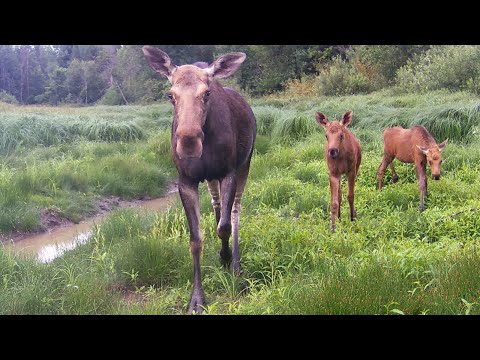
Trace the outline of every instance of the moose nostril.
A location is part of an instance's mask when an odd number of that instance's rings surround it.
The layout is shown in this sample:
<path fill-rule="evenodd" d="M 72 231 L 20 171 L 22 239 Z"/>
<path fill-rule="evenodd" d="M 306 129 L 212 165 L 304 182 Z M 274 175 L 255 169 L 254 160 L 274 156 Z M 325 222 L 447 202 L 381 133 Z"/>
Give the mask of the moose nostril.
<path fill-rule="evenodd" d="M 336 149 L 330 149 L 329 152 L 330 157 L 334 158 L 337 157 L 338 154 L 338 150 Z"/>

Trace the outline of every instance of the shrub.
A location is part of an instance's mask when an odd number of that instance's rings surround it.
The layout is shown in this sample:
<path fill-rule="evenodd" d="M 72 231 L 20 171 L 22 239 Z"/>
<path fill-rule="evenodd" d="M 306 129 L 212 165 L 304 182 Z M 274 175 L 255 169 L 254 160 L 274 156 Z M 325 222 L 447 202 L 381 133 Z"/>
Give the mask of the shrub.
<path fill-rule="evenodd" d="M 4 90 L 0 91 L 0 101 L 5 103 L 12 104 L 18 104 L 18 102 L 16 98 L 15 97 Z"/>
<path fill-rule="evenodd" d="M 433 47 L 422 55 L 408 61 L 406 65 L 399 69 L 397 73 L 396 83 L 398 87 L 404 91 L 411 92 L 423 92 L 445 88 L 453 91 L 460 90 L 467 90 L 479 94 L 480 92 L 480 46 L 474 45 L 451 46 L 447 45 Z"/>
<path fill-rule="evenodd" d="M 336 57 L 328 67 L 324 67 L 320 71 L 318 82 L 319 82 L 319 86 L 318 90 L 321 95 L 334 96 L 370 92 L 370 87 L 368 78 L 357 70 L 354 65 L 341 59 L 340 57 Z"/>

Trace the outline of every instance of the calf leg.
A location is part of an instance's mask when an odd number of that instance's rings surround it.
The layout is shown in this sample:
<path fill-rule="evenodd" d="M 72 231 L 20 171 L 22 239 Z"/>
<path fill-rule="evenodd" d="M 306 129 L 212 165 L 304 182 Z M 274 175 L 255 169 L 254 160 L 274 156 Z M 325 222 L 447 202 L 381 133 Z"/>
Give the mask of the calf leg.
<path fill-rule="evenodd" d="M 420 165 L 420 166 L 415 165 L 415 169 L 420 193 L 420 206 L 419 208 L 420 212 L 424 211 L 424 198 L 426 190 L 426 177 L 425 168 Z"/>
<path fill-rule="evenodd" d="M 341 181 L 341 176 L 339 180 L 338 193 L 338 217 L 340 220 L 341 212 L 341 206 L 342 198 Z"/>
<path fill-rule="evenodd" d="M 220 183 L 221 204 L 220 215 L 220 220 L 217 226 L 217 233 L 222 241 L 222 246 L 220 252 L 220 260 L 223 266 L 227 266 L 231 263 L 232 253 L 229 244 L 229 239 L 232 229 L 231 220 L 231 216 L 236 190 L 236 175 L 234 171 L 222 179 Z"/>
<path fill-rule="evenodd" d="M 384 155 L 383 159 L 379 167 L 377 172 L 378 182 L 378 190 L 381 191 L 382 189 L 383 183 L 383 179 L 385 171 L 388 165 L 393 161 L 393 157 L 389 155 L 385 154 Z"/>
<path fill-rule="evenodd" d="M 205 304 L 205 297 L 201 282 L 201 278 L 200 257 L 202 249 L 202 241 L 200 231 L 200 225 L 199 221 L 200 217 L 198 189 L 198 183 L 189 182 L 185 180 L 179 180 L 179 193 L 187 219 L 190 232 L 190 245 L 193 261 L 193 289 L 188 312 L 190 314 L 194 312 L 201 313 Z"/>
<path fill-rule="evenodd" d="M 390 164 L 390 168 L 392 172 L 392 178 L 391 182 L 394 183 L 396 183 L 398 180 L 399 179 L 397 173 L 396 173 L 394 168 L 393 161 Z"/>
<path fill-rule="evenodd" d="M 353 172 L 347 175 L 348 186 L 348 190 L 347 197 L 349 203 L 350 213 L 351 220 L 353 221 L 356 216 L 356 211 L 354 207 L 354 191 L 356 177 L 355 179 L 355 173 L 354 175 Z"/>
<path fill-rule="evenodd" d="M 330 180 L 331 200 L 331 228 L 332 234 L 335 230 L 335 222 L 336 218 L 338 215 L 339 206 L 338 199 L 338 189 L 340 185 L 340 178 L 337 178 L 333 176 L 330 176 Z"/>

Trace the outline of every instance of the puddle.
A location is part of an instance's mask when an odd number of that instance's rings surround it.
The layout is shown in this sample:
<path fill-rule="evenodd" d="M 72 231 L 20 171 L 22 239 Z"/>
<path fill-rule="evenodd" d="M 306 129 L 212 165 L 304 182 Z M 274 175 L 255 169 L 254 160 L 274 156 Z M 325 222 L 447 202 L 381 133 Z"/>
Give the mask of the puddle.
<path fill-rule="evenodd" d="M 4 248 L 9 248 L 18 254 L 31 254 L 36 255 L 38 261 L 42 263 L 47 263 L 62 255 L 67 251 L 74 249 L 78 245 L 88 242 L 92 233 L 94 226 L 100 224 L 109 213 L 105 213 L 76 224 L 55 228 L 47 232 L 31 236 L 15 242 L 6 243 Z M 166 210 L 179 198 L 175 190 L 170 190 L 165 197 L 149 200 L 122 204 L 119 208 L 139 208 L 149 212 Z"/>

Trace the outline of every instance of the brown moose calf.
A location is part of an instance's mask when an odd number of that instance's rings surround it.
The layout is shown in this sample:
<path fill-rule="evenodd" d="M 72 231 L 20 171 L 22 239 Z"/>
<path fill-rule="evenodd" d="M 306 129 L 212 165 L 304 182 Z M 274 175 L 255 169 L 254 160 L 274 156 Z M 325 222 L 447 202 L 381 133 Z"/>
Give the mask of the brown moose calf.
<path fill-rule="evenodd" d="M 326 116 L 320 112 L 316 112 L 316 120 L 326 131 L 325 155 L 329 171 L 329 176 L 331 196 L 331 228 L 332 234 L 335 230 L 335 217 L 340 218 L 341 196 L 341 178 L 342 174 L 346 174 L 348 183 L 348 190 L 347 197 L 349 204 L 351 221 L 356 217 L 356 211 L 354 207 L 354 188 L 356 179 L 361 161 L 361 146 L 358 140 L 347 127 L 352 122 L 352 112 L 348 110 L 339 121 L 335 121 L 329 122 Z"/>
<path fill-rule="evenodd" d="M 440 165 L 442 161 L 442 157 L 441 153 L 447 144 L 448 139 L 438 145 L 426 128 L 420 125 L 416 125 L 410 129 L 404 129 L 398 126 L 390 128 L 384 129 L 384 153 L 382 162 L 379 167 L 377 172 L 378 180 L 378 190 L 382 189 L 382 184 L 384 173 L 389 164 L 392 171 L 392 183 L 398 182 L 398 176 L 394 170 L 393 161 L 396 158 L 402 162 L 407 163 L 414 163 L 420 194 L 420 211 L 424 211 L 424 197 L 427 192 L 426 165 L 427 161 L 431 169 L 433 180 L 440 180 Z"/>

